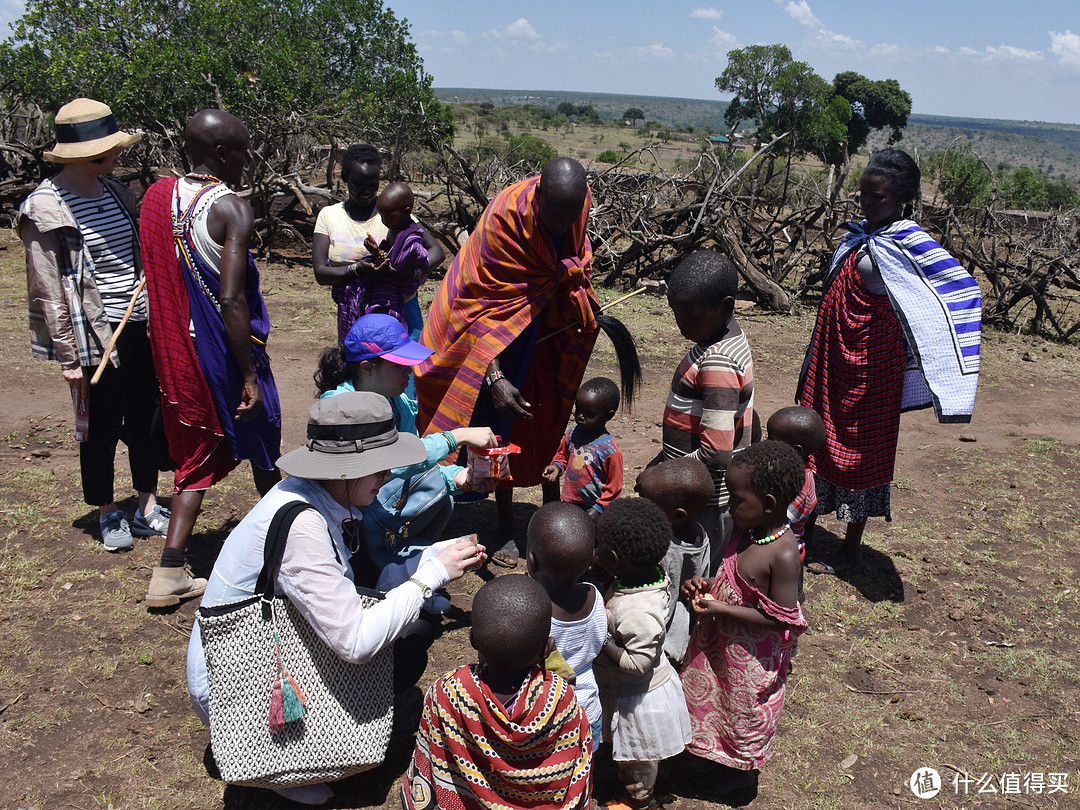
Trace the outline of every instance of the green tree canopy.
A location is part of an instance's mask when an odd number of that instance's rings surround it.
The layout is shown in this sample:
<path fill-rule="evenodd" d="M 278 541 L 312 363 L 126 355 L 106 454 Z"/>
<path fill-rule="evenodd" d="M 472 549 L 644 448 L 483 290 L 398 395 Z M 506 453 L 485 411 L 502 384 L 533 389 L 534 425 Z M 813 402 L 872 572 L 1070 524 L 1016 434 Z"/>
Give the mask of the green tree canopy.
<path fill-rule="evenodd" d="M 521 163 L 530 173 L 538 173 L 547 162 L 559 156 L 555 148 L 542 139 L 530 134 L 512 135 L 507 139 L 506 147 L 502 151 L 502 155 L 505 160 L 512 163 Z"/>
<path fill-rule="evenodd" d="M 1048 200 L 1047 187 L 1043 176 L 1029 167 L 1024 166 L 1016 169 L 1001 183 L 1000 196 L 1005 207 L 1017 209 L 1038 210 L 1046 209 L 1049 205 Z"/>
<path fill-rule="evenodd" d="M 872 129 L 889 129 L 888 144 L 895 144 L 902 139 L 902 130 L 906 127 L 912 103 L 910 94 L 903 90 L 895 79 L 873 81 L 853 71 L 838 73 L 832 82 L 836 95 L 845 99 L 851 104 L 853 111 L 847 130 L 849 151 L 853 153 L 865 144 Z"/>
<path fill-rule="evenodd" d="M 628 109 L 623 113 L 622 118 L 630 121 L 632 126 L 636 125 L 636 121 L 645 119 L 645 114 L 643 110 L 639 108 L 633 107 Z"/>
<path fill-rule="evenodd" d="M 728 126 L 736 126 L 741 120 L 751 120 L 757 125 L 759 142 L 788 131 L 791 135 L 788 152 L 816 154 L 831 164 L 843 160 L 845 141 L 849 155 L 865 144 L 871 130 L 888 128 L 890 145 L 900 139 L 911 111 L 911 98 L 893 78 L 877 82 L 851 71 L 838 74 L 831 85 L 819 76 L 805 63 L 794 60 L 786 45 L 752 45 L 729 52 L 727 68 L 716 80 L 717 90 L 735 94 L 724 116 Z"/>
<path fill-rule="evenodd" d="M 717 90 L 733 93 L 734 97 L 725 113 L 725 121 L 733 127 L 746 118 L 756 123 L 759 142 L 783 133 L 791 133 L 786 149 L 793 153 L 814 153 L 830 161 L 838 159 L 851 112 L 850 103 L 835 96 L 832 86 L 814 72 L 808 64 L 794 60 L 786 45 L 754 45 L 728 52 L 728 66 L 716 81 Z"/>
<path fill-rule="evenodd" d="M 222 106 L 248 123 L 255 151 L 268 160 L 275 156 L 286 165 L 303 139 L 368 139 L 384 145 L 430 143 L 447 138 L 453 130 L 449 112 L 434 98 L 430 79 L 409 37 L 408 25 L 376 0 L 29 0 L 8 41 L 0 43 L 0 59 L 9 77 L 3 92 L 51 111 L 77 96 L 91 96 L 111 105 L 121 122 L 164 134 L 174 133 L 186 118 L 200 108 Z"/>

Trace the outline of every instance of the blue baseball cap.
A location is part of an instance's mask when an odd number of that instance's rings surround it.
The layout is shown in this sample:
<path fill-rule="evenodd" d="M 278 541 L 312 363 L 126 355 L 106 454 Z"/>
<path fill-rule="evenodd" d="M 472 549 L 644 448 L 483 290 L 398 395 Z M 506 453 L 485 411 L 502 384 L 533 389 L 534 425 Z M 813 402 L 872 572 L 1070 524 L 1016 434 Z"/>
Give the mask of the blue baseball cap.
<path fill-rule="evenodd" d="M 407 329 L 394 317 L 379 312 L 360 317 L 349 330 L 343 345 L 345 360 L 349 362 L 357 362 L 378 357 L 397 364 L 411 366 L 415 365 L 427 359 L 433 354 L 432 350 L 410 339 Z"/>

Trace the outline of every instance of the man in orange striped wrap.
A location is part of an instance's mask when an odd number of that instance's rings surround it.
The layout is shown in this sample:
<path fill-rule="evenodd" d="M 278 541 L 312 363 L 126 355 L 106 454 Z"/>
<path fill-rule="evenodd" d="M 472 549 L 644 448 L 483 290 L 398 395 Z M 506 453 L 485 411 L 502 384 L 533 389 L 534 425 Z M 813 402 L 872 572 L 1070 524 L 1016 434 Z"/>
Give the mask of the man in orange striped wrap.
<path fill-rule="evenodd" d="M 540 175 L 507 187 L 489 203 L 472 235 L 454 260 L 429 311 L 421 341 L 435 353 L 415 370 L 419 406 L 418 426 L 423 433 L 472 425 L 491 426 L 503 439 L 522 448 L 511 464 L 515 486 L 533 486 L 542 482 L 541 473 L 558 446 L 596 338 L 598 303 L 589 278 L 592 250 L 586 232 L 590 195 L 583 167 L 574 159 L 562 157 L 548 162 Z M 512 513 L 512 487 L 496 489 L 500 533 L 510 540 L 491 557 L 497 563 L 512 568 L 518 559 Z"/>

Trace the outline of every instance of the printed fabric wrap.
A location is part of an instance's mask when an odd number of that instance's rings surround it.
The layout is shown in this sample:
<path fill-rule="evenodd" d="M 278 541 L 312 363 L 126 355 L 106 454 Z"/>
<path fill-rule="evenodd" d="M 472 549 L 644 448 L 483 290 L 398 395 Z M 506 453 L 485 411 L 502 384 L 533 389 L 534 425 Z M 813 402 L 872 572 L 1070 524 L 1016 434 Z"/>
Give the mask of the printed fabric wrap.
<path fill-rule="evenodd" d="M 842 267 L 846 257 L 865 244 L 887 290 L 892 306 L 901 325 L 908 350 L 915 362 L 905 372 L 901 408 L 905 411 L 933 405 L 939 422 L 970 422 L 974 407 L 979 371 L 981 331 L 981 293 L 977 282 L 953 257 L 914 222 L 905 218 L 876 231 L 866 231 L 866 223 L 848 223 L 848 231 L 835 252 L 825 284 L 824 296 Z M 812 341 L 808 356 L 814 348 Z"/>
<path fill-rule="evenodd" d="M 149 294 L 150 330 L 155 366 L 164 399 L 175 406 L 180 422 L 204 428 L 227 439 L 235 459 L 249 459 L 263 469 L 272 469 L 279 454 L 281 426 L 280 403 L 265 348 L 269 330 L 269 316 L 259 289 L 259 276 L 250 253 L 244 287 L 251 321 L 251 350 L 263 403 L 263 411 L 250 421 L 233 419 L 241 398 L 244 380 L 227 336 L 219 305 L 220 280 L 193 248 L 187 236 L 188 221 L 174 207 L 177 178 L 163 178 L 149 188 L 142 202 L 141 230 L 144 268 Z M 195 330 L 193 343 L 189 325 Z"/>
<path fill-rule="evenodd" d="M 740 770 L 759 769 L 768 761 L 783 705 L 791 651 L 796 639 L 808 627 L 799 606 L 788 608 L 778 605 L 739 576 L 737 561 L 740 542 L 747 538 L 744 530 L 736 529 L 724 552 L 722 561 L 710 592 L 716 598 L 729 604 L 754 607 L 787 626 L 780 631 L 753 626 L 729 617 L 700 618 L 694 629 L 681 672 L 683 688 L 690 713 L 693 740 L 687 749 L 695 755 Z"/>
<path fill-rule="evenodd" d="M 356 281 L 333 286 L 331 292 L 333 300 L 339 304 L 339 342 L 343 342 L 349 330 L 356 320 L 366 314 L 377 313 L 389 314 L 406 326 L 405 302 L 416 295 L 417 291 L 426 279 L 428 263 L 428 253 L 423 244 L 424 230 L 414 222 L 397 233 L 395 240 L 388 250 L 388 258 L 396 269 L 409 268 L 415 272 L 412 280 L 403 280 L 363 274 Z M 385 239 L 379 248 L 387 250 Z"/>
<path fill-rule="evenodd" d="M 476 229 L 454 260 L 430 308 L 421 341 L 435 353 L 416 367 L 416 387 L 419 404 L 418 426 L 422 434 L 469 426 L 488 365 L 534 323 L 535 342 L 525 368 L 502 368 L 533 406 L 534 419 L 515 422 L 510 435 L 501 438 L 522 447 L 521 457 L 514 460 L 514 482 L 524 486 L 536 484 L 560 441 L 599 329 L 594 314 L 599 308 L 589 277 L 593 249 L 585 233 L 591 198 L 588 194 L 579 219 L 564 236 L 560 250 L 539 221 L 537 193 L 538 176 L 504 188 L 487 206 Z M 546 341 L 544 336 L 569 326 Z"/>
<path fill-rule="evenodd" d="M 533 668 L 509 710 L 479 679 L 477 663 L 444 675 L 427 691 L 413 759 L 402 781 L 402 801 L 407 810 L 473 810 L 477 808 L 591 808 L 591 735 L 588 721 L 568 682 L 553 672 Z"/>

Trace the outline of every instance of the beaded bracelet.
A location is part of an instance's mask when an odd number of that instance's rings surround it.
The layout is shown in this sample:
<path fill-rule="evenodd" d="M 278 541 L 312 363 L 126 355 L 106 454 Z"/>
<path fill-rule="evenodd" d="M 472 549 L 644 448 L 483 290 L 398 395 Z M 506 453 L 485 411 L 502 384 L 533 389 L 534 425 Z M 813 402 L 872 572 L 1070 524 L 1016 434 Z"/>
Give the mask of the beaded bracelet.
<path fill-rule="evenodd" d="M 458 443 L 450 431 L 445 431 L 440 435 L 444 438 L 448 445 L 448 454 L 451 454 L 458 449 Z"/>
<path fill-rule="evenodd" d="M 500 380 L 505 379 L 505 374 L 500 370 L 496 370 L 488 373 L 485 378 L 485 382 L 490 389 L 491 387 Z"/>

